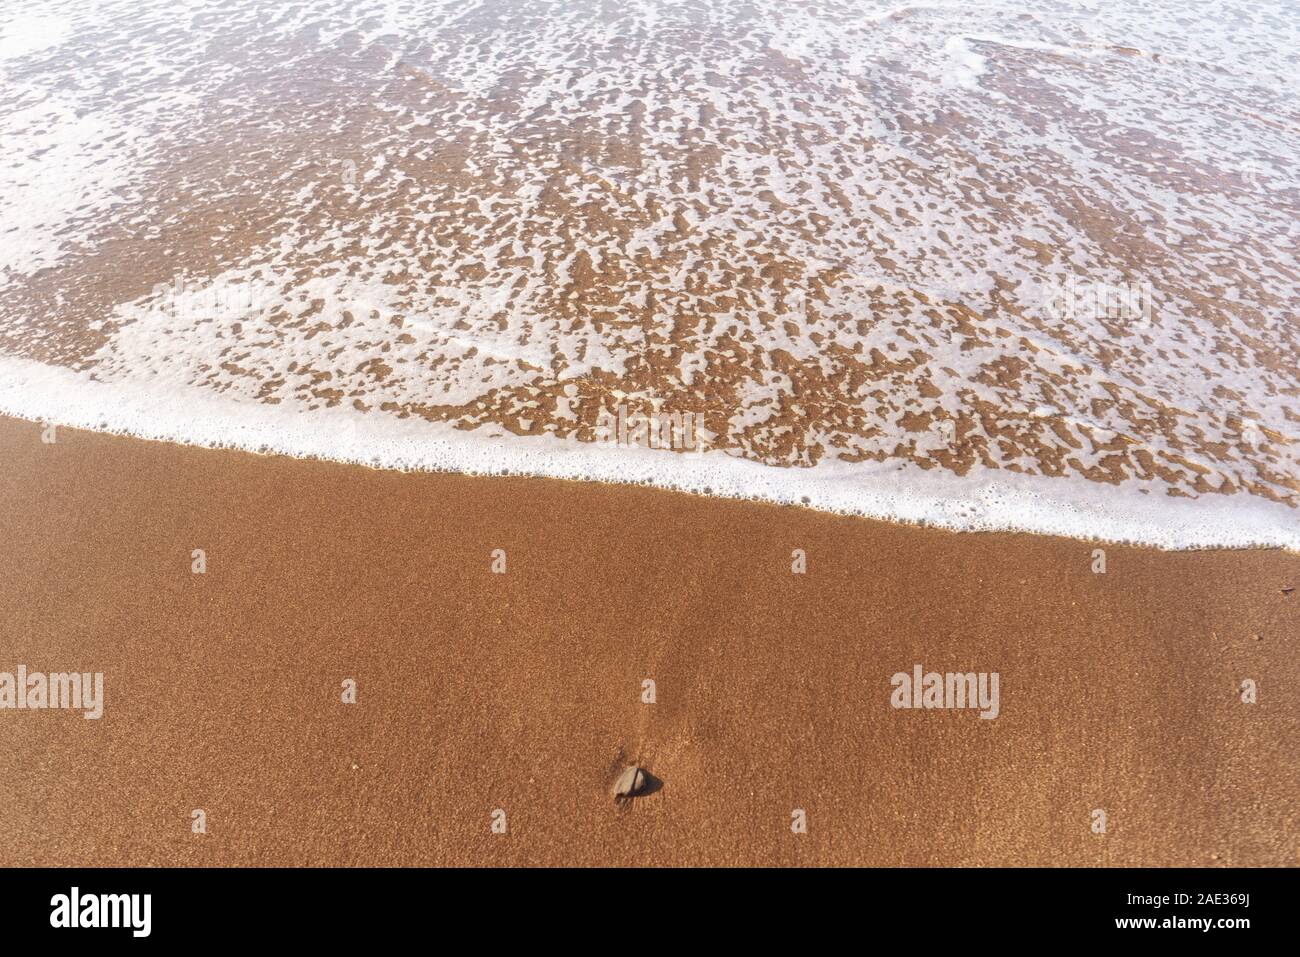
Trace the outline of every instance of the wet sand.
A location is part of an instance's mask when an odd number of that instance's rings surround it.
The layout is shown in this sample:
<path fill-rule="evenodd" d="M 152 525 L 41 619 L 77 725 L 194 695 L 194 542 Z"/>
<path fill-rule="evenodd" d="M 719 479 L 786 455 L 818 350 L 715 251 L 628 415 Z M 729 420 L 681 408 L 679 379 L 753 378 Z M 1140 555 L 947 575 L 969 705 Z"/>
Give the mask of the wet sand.
<path fill-rule="evenodd" d="M 35 424 L 3 418 L 0 436 L 0 671 L 103 671 L 107 701 L 99 721 L 68 711 L 0 711 L 0 865 L 870 864 L 893 865 L 1296 865 L 1300 836 L 1294 785 L 1300 777 L 1300 590 L 1300 557 L 1279 551 L 1170 553 L 1106 545 L 1106 574 L 1092 573 L 1094 543 L 1018 534 L 961 534 L 655 490 L 538 480 L 414 474 L 184 447 L 61 429 L 48 445 Z M 1000 673 L 1000 714 L 890 708 L 892 674 L 924 669 Z M 628 761 L 638 761 L 663 782 L 655 793 L 616 805 L 609 790 Z M 792 549 L 806 550 L 807 574 L 791 574 Z M 1244 678 L 1258 682 L 1258 703 L 1240 701 Z M 506 550 L 506 574 L 492 573 L 492 550 Z M 357 681 L 357 704 L 340 701 L 347 678 Z M 206 812 L 207 833 L 192 833 L 192 810 Z M 192 573 L 193 549 L 206 551 L 206 573 Z M 806 812 L 807 833 L 792 833 L 793 810 Z M 1106 811 L 1106 834 L 1092 832 L 1094 808 Z M 644 679 L 655 681 L 656 704 L 642 703 Z M 505 811 L 506 834 L 492 833 L 494 810 Z"/>

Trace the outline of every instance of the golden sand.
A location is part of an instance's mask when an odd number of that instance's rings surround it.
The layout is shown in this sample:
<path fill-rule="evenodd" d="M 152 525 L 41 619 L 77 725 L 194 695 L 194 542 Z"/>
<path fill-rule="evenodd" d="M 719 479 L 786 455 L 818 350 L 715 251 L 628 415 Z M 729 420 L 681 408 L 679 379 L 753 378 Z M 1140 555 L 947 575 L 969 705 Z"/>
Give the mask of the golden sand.
<path fill-rule="evenodd" d="M 1300 556 L 1278 551 L 1174 553 L 1020 534 L 962 534 L 646 489 L 523 479 L 414 474 L 170 445 L 61 429 L 48 445 L 35 424 L 5 418 L 0 434 L 0 670 L 103 672 L 106 702 L 99 721 L 68 711 L 0 710 L 0 865 L 465 864 L 1295 865 L 1300 719 L 1300 591 Z M 891 676 L 919 665 L 938 671 L 999 673 L 1000 714 L 891 708 Z M 614 779 L 636 762 L 662 782 L 652 793 L 615 803 Z M 807 573 L 791 573 L 793 549 L 805 550 Z M 1257 683 L 1257 703 L 1242 702 L 1243 680 Z M 356 681 L 357 703 L 342 702 L 344 680 Z M 493 549 L 505 550 L 506 573 L 493 573 Z M 1105 548 L 1106 573 L 1093 573 L 1095 548 Z M 204 550 L 206 572 L 192 571 L 194 549 Z M 192 830 L 194 810 L 205 812 L 206 834 Z"/>

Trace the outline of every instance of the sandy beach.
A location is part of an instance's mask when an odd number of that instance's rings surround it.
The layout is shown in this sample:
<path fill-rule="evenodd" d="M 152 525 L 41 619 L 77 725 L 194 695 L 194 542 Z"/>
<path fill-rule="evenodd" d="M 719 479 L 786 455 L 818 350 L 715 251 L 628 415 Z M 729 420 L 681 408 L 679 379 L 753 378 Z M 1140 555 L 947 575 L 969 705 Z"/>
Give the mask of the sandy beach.
<path fill-rule="evenodd" d="M 103 672 L 103 716 L 93 721 L 72 710 L 0 710 L 0 865 L 1296 865 L 1300 831 L 1295 802 L 1300 728 L 1300 591 L 1300 556 L 1277 550 L 1168 552 L 1021 534 L 964 534 L 626 486 L 388 471 L 62 430 L 48 444 L 36 423 L 0 419 L 0 671 Z M 940 672 L 998 672 L 1001 702 L 994 720 L 972 711 L 894 709 L 890 677 L 919 665 Z M 621 768 L 636 761 L 662 782 L 654 793 L 616 804 L 610 790 Z M 1257 702 L 1242 702 L 1242 680 L 1256 682 Z M 806 573 L 792 573 L 792 550 L 804 550 Z M 356 681 L 356 704 L 342 702 L 345 680 Z M 505 550 L 505 573 L 493 573 L 493 549 Z M 1105 548 L 1105 574 L 1094 573 L 1097 547 Z"/>

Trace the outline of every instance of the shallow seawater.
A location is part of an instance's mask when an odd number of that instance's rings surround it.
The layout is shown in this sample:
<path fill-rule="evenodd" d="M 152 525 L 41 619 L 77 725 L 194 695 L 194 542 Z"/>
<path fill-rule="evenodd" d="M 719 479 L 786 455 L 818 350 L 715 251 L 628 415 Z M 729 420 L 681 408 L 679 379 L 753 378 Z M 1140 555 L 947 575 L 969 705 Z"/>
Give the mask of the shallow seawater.
<path fill-rule="evenodd" d="M 1300 32 L 1287 2 L 729 2 L 76 2 L 26 3 L 0 17 L 0 409 L 17 415 L 157 437 L 412 467 L 622 478 L 968 528 L 1011 527 L 1175 545 L 1300 543 L 1300 109 Z M 643 415 L 699 423 L 686 442 L 630 449 Z"/>

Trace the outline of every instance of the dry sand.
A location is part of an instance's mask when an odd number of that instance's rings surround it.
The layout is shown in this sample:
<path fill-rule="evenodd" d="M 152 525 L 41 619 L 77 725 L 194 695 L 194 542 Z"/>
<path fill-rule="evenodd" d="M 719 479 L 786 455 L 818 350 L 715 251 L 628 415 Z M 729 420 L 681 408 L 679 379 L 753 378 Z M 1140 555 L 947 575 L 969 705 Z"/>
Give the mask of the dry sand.
<path fill-rule="evenodd" d="M 1107 545 L 1107 574 L 1091 572 L 1093 543 L 1017 534 L 956 534 L 758 504 L 719 501 L 653 490 L 536 480 L 396 473 L 60 430 L 50 445 L 31 422 L 0 419 L 0 670 L 103 671 L 107 702 L 98 722 L 68 711 L 0 711 L 0 865 L 532 864 L 1241 865 L 1297 864 L 1300 715 L 1300 590 L 1300 557 L 1277 551 L 1174 553 Z M 937 671 L 998 671 L 1001 716 L 890 708 L 890 677 L 919 663 Z M 664 783 L 656 793 L 616 806 L 609 788 L 629 760 L 639 761 Z M 507 550 L 507 574 L 491 573 L 491 550 Z M 793 548 L 807 551 L 808 573 L 791 574 Z M 358 681 L 358 704 L 341 702 L 343 679 Z M 1240 701 L 1243 678 L 1258 682 L 1258 703 Z M 207 812 L 207 834 L 191 833 L 191 810 Z M 806 810 L 808 833 L 791 832 L 792 809 Z M 191 573 L 192 549 L 206 550 L 207 573 Z M 1090 830 L 1095 808 L 1107 811 L 1107 834 Z M 491 833 L 493 810 L 506 811 L 507 834 Z M 657 704 L 641 703 L 645 678 L 656 681 Z"/>

